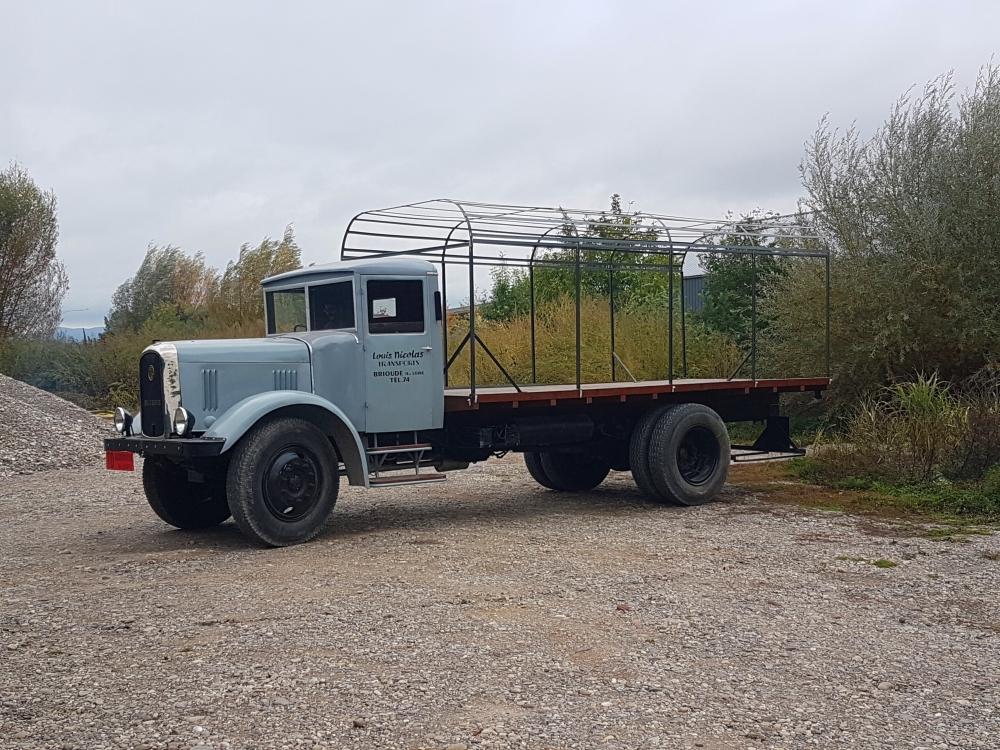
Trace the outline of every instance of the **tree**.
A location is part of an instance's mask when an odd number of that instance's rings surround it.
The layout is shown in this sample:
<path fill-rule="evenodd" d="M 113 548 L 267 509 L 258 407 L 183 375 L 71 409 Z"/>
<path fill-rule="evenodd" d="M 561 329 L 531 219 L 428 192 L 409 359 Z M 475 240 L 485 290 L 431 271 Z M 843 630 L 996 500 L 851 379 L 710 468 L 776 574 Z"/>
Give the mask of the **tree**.
<path fill-rule="evenodd" d="M 866 141 L 852 128 L 839 133 L 824 119 L 809 144 L 801 169 L 816 227 L 831 246 L 834 290 L 832 329 L 833 359 L 837 386 L 843 395 L 855 394 L 880 383 L 936 371 L 946 380 L 962 380 L 1000 356 L 1000 66 L 988 65 L 981 70 L 975 87 L 955 101 L 951 75 L 932 80 L 918 96 L 905 95 L 895 103 L 886 122 Z M 767 301 L 776 353 L 789 359 L 810 320 L 816 320 L 825 300 L 823 273 L 808 272 L 798 263 Z M 822 346 L 822 327 L 806 341 L 814 350 Z"/>
<path fill-rule="evenodd" d="M 58 230 L 55 195 L 50 191 L 42 191 L 23 168 L 15 163 L 0 173 L 0 342 L 13 337 L 46 337 L 52 335 L 61 318 L 61 304 L 68 287 L 68 278 L 63 266 L 56 257 Z"/>
<path fill-rule="evenodd" d="M 751 345 L 754 296 L 759 303 L 774 286 L 775 276 L 784 273 L 784 265 L 779 258 L 771 255 L 752 255 L 746 252 L 713 252 L 702 255 L 701 265 L 706 275 L 703 295 L 704 307 L 701 316 L 706 327 L 729 336 L 744 348 Z M 724 247 L 741 248 L 774 248 L 778 242 L 770 228 L 778 217 L 775 213 L 762 213 L 758 210 L 742 216 L 734 225 L 733 233 L 717 239 L 717 244 Z M 758 333 L 763 333 L 769 325 L 769 317 L 758 310 L 756 326 Z"/>
<path fill-rule="evenodd" d="M 585 227 L 576 226 L 568 218 L 560 236 L 566 248 L 540 252 L 535 273 L 535 303 L 549 303 L 567 297 L 574 298 L 576 291 L 575 261 L 577 254 L 575 238 L 581 238 L 580 261 L 584 264 L 615 264 L 614 288 L 617 307 L 645 307 L 666 309 L 669 292 L 669 273 L 646 269 L 630 270 L 629 266 L 670 264 L 666 255 L 638 252 L 625 252 L 620 249 L 620 240 L 629 240 L 638 248 L 642 242 L 654 242 L 658 236 L 654 229 L 639 227 L 640 218 L 637 212 L 623 210 L 620 194 L 612 194 L 610 211 L 590 218 Z M 493 283 L 484 310 L 484 316 L 496 320 L 507 320 L 528 311 L 530 293 L 528 272 L 506 266 L 493 272 Z M 581 273 L 581 295 L 609 299 L 612 279 L 608 270 L 584 269 Z M 678 256 L 675 261 L 675 286 L 681 272 L 681 261 Z M 560 262 L 560 266 L 546 265 L 543 261 Z M 675 297 L 679 299 L 679 291 L 675 288 Z"/>
<path fill-rule="evenodd" d="M 493 321 L 509 321 L 519 316 L 528 314 L 530 307 L 530 289 L 526 272 L 522 269 L 508 266 L 499 266 L 491 269 L 492 284 L 488 301 L 482 305 L 482 314 L 485 319 Z"/>
<path fill-rule="evenodd" d="M 175 315 L 182 319 L 200 312 L 215 294 L 218 284 L 217 272 L 206 264 L 202 253 L 189 255 L 179 248 L 171 245 L 160 247 L 150 245 L 136 274 L 118 287 L 113 296 L 111 309 L 104 322 L 108 332 L 136 331 L 158 310 L 165 306 L 173 310 Z"/>
<path fill-rule="evenodd" d="M 221 279 L 217 304 L 219 315 L 232 322 L 263 319 L 263 302 L 260 284 L 264 278 L 301 267 L 301 251 L 295 241 L 293 228 L 290 224 L 285 230 L 281 242 L 266 238 L 255 248 L 246 243 L 241 247 L 238 260 L 229 262 Z"/>

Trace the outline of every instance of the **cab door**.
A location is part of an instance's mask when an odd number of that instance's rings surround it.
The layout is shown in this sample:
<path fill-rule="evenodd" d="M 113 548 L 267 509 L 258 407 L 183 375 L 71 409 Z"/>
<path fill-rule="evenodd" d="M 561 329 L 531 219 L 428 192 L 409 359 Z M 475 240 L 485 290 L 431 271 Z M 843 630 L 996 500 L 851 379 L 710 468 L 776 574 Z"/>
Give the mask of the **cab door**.
<path fill-rule="evenodd" d="M 440 428 L 443 424 L 443 372 L 441 324 L 437 292 L 436 272 L 423 276 L 361 275 L 362 311 L 365 329 L 364 345 L 366 394 L 366 432 L 399 432 Z"/>

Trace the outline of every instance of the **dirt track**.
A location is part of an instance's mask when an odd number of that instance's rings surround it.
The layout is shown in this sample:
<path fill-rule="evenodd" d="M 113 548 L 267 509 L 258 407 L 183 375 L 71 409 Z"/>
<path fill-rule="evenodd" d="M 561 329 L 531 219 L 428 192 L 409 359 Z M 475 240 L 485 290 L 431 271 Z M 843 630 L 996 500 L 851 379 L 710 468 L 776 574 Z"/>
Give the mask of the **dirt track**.
<path fill-rule="evenodd" d="M 0 493 L 0 748 L 435 747 L 617 748 L 1000 747 L 1000 536 L 974 536 L 958 544 L 905 535 L 851 517 L 767 503 L 735 487 L 717 504 L 693 510 L 643 504 L 627 475 L 615 475 L 594 493 L 566 497 L 532 484 L 515 456 L 432 485 L 378 492 L 343 491 L 335 530 L 310 545 L 273 551 L 248 548 L 232 523 L 207 533 L 173 532 L 146 509 L 136 476 L 93 470 L 52 472 L 3 480 Z M 892 560 L 897 567 L 878 568 L 875 559 Z"/>

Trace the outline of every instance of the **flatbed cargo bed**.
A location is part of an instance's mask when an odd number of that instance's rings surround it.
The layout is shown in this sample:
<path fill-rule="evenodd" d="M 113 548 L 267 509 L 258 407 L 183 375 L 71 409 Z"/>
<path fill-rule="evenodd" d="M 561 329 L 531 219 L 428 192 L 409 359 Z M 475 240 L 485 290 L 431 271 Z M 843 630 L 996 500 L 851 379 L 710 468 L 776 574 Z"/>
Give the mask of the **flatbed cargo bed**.
<path fill-rule="evenodd" d="M 587 404 L 599 401 L 606 403 L 612 401 L 625 402 L 632 398 L 656 399 L 663 394 L 712 392 L 718 394 L 783 393 L 821 391 L 829 387 L 830 379 L 826 377 L 806 378 L 752 379 L 684 379 L 584 384 L 578 387 L 574 384 L 538 385 L 521 386 L 520 391 L 511 386 L 476 386 L 474 402 L 469 387 L 445 388 L 445 412 L 476 410 L 486 404 L 517 408 L 520 403 L 535 405 L 547 401 L 553 406 L 569 402 L 582 402 Z"/>

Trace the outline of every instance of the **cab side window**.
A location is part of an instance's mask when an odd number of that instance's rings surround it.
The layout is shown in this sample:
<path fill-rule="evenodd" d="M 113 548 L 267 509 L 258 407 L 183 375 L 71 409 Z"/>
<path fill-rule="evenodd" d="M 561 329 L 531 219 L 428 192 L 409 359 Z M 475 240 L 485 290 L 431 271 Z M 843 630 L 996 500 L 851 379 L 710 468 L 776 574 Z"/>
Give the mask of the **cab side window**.
<path fill-rule="evenodd" d="M 311 330 L 351 329 L 355 327 L 354 297 L 352 281 L 342 281 L 334 283 L 312 286 L 309 291 Z"/>
<path fill-rule="evenodd" d="M 366 289 L 369 332 L 373 334 L 400 333 L 419 333 L 425 331 L 423 284 L 422 280 L 368 280 Z"/>
<path fill-rule="evenodd" d="M 266 293 L 266 307 L 267 329 L 268 334 L 276 334 L 305 331 L 307 327 L 306 318 L 305 288 L 300 287 Z"/>

